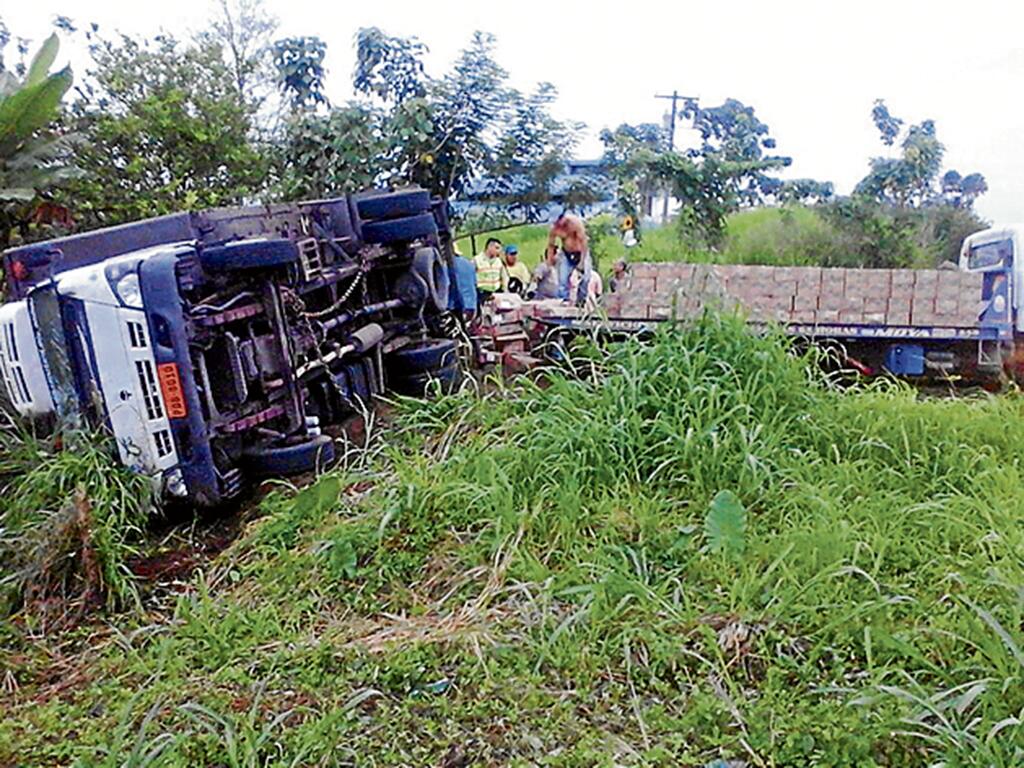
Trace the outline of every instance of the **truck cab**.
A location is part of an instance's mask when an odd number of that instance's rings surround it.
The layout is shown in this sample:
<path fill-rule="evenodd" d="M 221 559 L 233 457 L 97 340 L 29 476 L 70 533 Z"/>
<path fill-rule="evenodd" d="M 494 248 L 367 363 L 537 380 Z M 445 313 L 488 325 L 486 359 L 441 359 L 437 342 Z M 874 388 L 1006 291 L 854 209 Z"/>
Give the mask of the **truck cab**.
<path fill-rule="evenodd" d="M 152 478 L 163 493 L 210 507 L 238 494 L 252 477 L 314 470 L 333 458 L 333 441 L 323 430 L 365 407 L 369 400 L 390 385 L 415 389 L 437 376 L 450 383 L 457 375 L 453 341 L 447 338 L 449 233 L 443 209 L 422 189 L 410 188 L 307 203 L 215 211 L 156 221 L 151 232 L 144 223 L 76 236 L 62 245 L 40 244 L 6 253 L 7 263 L 32 263 L 34 271 L 17 270 L 10 292 L 18 298 L 0 308 L 0 376 L 19 414 L 52 419 L 60 427 L 106 429 L 114 436 L 121 463 Z"/>
<path fill-rule="evenodd" d="M 1024 285 L 1024 258 L 1018 258 L 1024 238 L 1024 224 L 1012 224 L 983 230 L 966 237 L 962 245 L 959 265 L 961 270 L 983 274 L 981 302 L 979 306 L 979 323 L 983 326 L 994 326 L 1012 329 L 1017 332 L 1024 331 L 1024 314 L 1021 310 L 1019 293 L 1015 286 Z"/>

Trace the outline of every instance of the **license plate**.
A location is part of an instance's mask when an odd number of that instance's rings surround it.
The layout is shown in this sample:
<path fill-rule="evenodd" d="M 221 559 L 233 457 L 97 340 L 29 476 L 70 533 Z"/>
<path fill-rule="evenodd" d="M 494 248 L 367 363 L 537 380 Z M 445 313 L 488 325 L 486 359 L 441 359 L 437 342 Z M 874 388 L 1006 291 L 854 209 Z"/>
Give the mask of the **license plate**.
<path fill-rule="evenodd" d="M 174 363 L 166 363 L 157 365 L 157 375 L 168 418 L 184 418 L 188 414 L 188 409 L 179 377 L 178 365 Z"/>

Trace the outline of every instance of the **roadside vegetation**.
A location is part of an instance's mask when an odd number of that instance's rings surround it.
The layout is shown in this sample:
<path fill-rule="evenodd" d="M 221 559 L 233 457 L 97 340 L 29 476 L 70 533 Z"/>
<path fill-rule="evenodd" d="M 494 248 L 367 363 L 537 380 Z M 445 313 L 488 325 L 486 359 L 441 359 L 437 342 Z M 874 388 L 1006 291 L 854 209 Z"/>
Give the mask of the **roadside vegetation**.
<path fill-rule="evenodd" d="M 123 608 L 137 600 L 137 593 L 126 564 L 155 513 L 148 480 L 122 467 L 114 457 L 114 447 L 105 435 L 71 432 L 43 438 L 17 420 L 0 398 L 0 616 L 22 611 L 42 630 L 60 630 L 98 607 Z"/>
<path fill-rule="evenodd" d="M 652 342 L 602 349 L 583 341 L 537 380 L 496 381 L 428 401 L 393 401 L 384 426 L 367 414 L 367 445 L 348 449 L 338 467 L 302 487 L 269 482 L 222 544 L 206 546 L 182 526 L 161 539 L 147 483 L 119 466 L 106 436 L 69 433 L 43 438 L 3 415 L 0 427 L 0 765 L 157 766 L 227 765 L 547 765 L 885 765 L 1014 766 L 1024 763 L 1024 560 L 1024 402 L 1018 394 L 928 400 L 897 382 L 841 386 L 821 372 L 819 353 L 799 353 L 783 337 L 753 337 L 737 318 L 707 316 L 693 327 L 666 330 Z M 376 185 L 413 183 L 484 209 L 480 221 L 538 221 L 547 210 L 603 202 L 592 180 L 556 185 L 583 125 L 552 118 L 555 89 L 542 82 L 526 94 L 511 87 L 489 34 L 475 34 L 447 72 L 427 73 L 424 43 L 369 27 L 357 33 L 352 103 L 331 105 L 325 97 L 325 43 L 314 36 L 277 38 L 277 25 L 256 0 L 224 0 L 198 36 L 138 39 L 58 15 L 55 26 L 90 52 L 85 72 L 49 71 L 58 59 L 57 37 L 32 47 L 0 22 L 0 246 L 191 208 L 333 195 Z M 606 273 L 613 259 L 875 267 L 933 266 L 955 258 L 962 236 L 981 227 L 971 205 L 987 189 L 982 175 L 946 170 L 933 121 L 906 125 L 878 100 L 870 112 L 885 149 L 850 197 L 837 198 L 829 182 L 778 177 L 790 163 L 750 106 L 729 98 L 719 106 L 685 102 L 679 116 L 701 135 L 700 145 L 672 150 L 660 125 L 623 125 L 603 132 L 602 174 L 618 214 L 588 220 L 594 253 Z M 617 220 L 668 190 L 681 204 L 673 224 L 642 230 L 642 244 L 626 253 Z M 496 234 L 533 266 L 546 244 L 546 225 L 532 224 Z"/>
<path fill-rule="evenodd" d="M 898 212 L 848 200 L 810 206 L 798 204 L 748 209 L 727 216 L 721 243 L 715 247 L 693 243 L 680 236 L 679 221 L 644 229 L 639 245 L 628 248 L 622 245 L 618 223 L 608 214 L 588 220 L 592 249 L 602 272 L 610 273 L 613 260 L 624 257 L 628 262 L 656 262 L 679 261 L 793 266 L 933 268 L 947 262 L 958 263 L 960 245 L 966 236 L 983 228 L 984 224 L 972 211 L 947 207 L 936 207 Z M 474 236 L 479 251 L 491 235 L 518 246 L 521 258 L 532 268 L 540 259 L 547 243 L 547 225 L 524 225 Z M 464 255 L 473 256 L 472 238 L 465 236 L 456 241 Z"/>
<path fill-rule="evenodd" d="M 283 488 L 268 496 L 231 549 L 142 612 L 121 614 L 54 647 L 17 622 L 5 629 L 5 716 L 0 724 L 0 763 L 107 765 L 701 765 L 718 758 L 749 765 L 1018 765 L 1024 756 L 1021 618 L 1024 406 L 1019 396 L 926 400 L 896 382 L 841 389 L 780 337 L 753 338 L 738 319 L 707 317 L 695 327 L 603 351 L 585 343 L 541 383 L 525 380 L 422 402 L 399 401 L 393 426 L 371 434 L 370 447 L 298 493 Z"/>

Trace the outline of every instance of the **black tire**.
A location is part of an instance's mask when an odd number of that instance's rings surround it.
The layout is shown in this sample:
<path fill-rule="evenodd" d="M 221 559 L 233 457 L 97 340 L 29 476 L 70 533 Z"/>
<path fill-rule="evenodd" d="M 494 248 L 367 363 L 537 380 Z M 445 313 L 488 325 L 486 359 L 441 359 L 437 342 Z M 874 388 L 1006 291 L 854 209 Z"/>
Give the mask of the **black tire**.
<path fill-rule="evenodd" d="M 389 192 L 377 192 L 365 193 L 354 196 L 358 215 L 365 222 L 413 216 L 429 211 L 431 207 L 429 191 L 421 189 L 408 189 Z"/>
<path fill-rule="evenodd" d="M 422 278 L 427 287 L 428 297 L 437 311 L 442 312 L 447 311 L 449 294 L 449 281 L 447 269 L 438 251 L 432 247 L 423 247 L 415 251 L 411 270 Z"/>
<path fill-rule="evenodd" d="M 296 244 L 290 240 L 280 239 L 268 240 L 243 240 L 201 249 L 199 253 L 200 264 L 205 269 L 213 272 L 272 268 L 292 264 L 298 260 L 299 254 Z"/>
<path fill-rule="evenodd" d="M 366 223 L 362 224 L 362 240 L 368 244 L 384 244 L 396 242 L 406 242 L 429 236 L 437 237 L 437 227 L 432 213 L 425 213 L 420 215 L 384 221 Z"/>
<path fill-rule="evenodd" d="M 433 371 L 394 377 L 389 383 L 392 390 L 399 394 L 417 397 L 422 397 L 431 390 L 432 382 L 437 382 L 442 393 L 449 393 L 456 388 L 461 379 L 461 372 L 458 365 L 452 365 Z"/>
<path fill-rule="evenodd" d="M 435 220 L 439 232 L 450 233 L 451 229 L 449 214 L 449 205 L 446 199 L 442 198 L 432 200 L 431 207 Z"/>
<path fill-rule="evenodd" d="M 333 439 L 326 435 L 319 435 L 294 445 L 254 446 L 244 449 L 243 453 L 246 469 L 255 475 L 291 475 L 319 469 L 333 461 L 335 455 Z"/>
<path fill-rule="evenodd" d="M 419 344 L 403 348 L 389 355 L 387 363 L 389 372 L 394 376 L 403 377 L 451 367 L 457 363 L 457 350 L 456 341 L 449 339 L 431 339 Z"/>

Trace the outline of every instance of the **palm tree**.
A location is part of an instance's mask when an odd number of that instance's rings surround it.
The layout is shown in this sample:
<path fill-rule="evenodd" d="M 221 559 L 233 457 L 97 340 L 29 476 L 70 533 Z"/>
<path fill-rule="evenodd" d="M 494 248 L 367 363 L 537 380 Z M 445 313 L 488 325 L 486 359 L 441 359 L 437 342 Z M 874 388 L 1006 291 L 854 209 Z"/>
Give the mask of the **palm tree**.
<path fill-rule="evenodd" d="M 70 67 L 48 74 L 59 50 L 59 41 L 55 33 L 47 39 L 33 59 L 23 80 L 19 80 L 11 71 L 0 70 L 0 249 L 8 245 L 14 228 L 28 224 L 38 206 L 40 192 L 75 174 L 75 169 L 64 161 L 69 137 L 57 135 L 46 129 L 55 117 L 60 101 L 73 82 Z"/>

